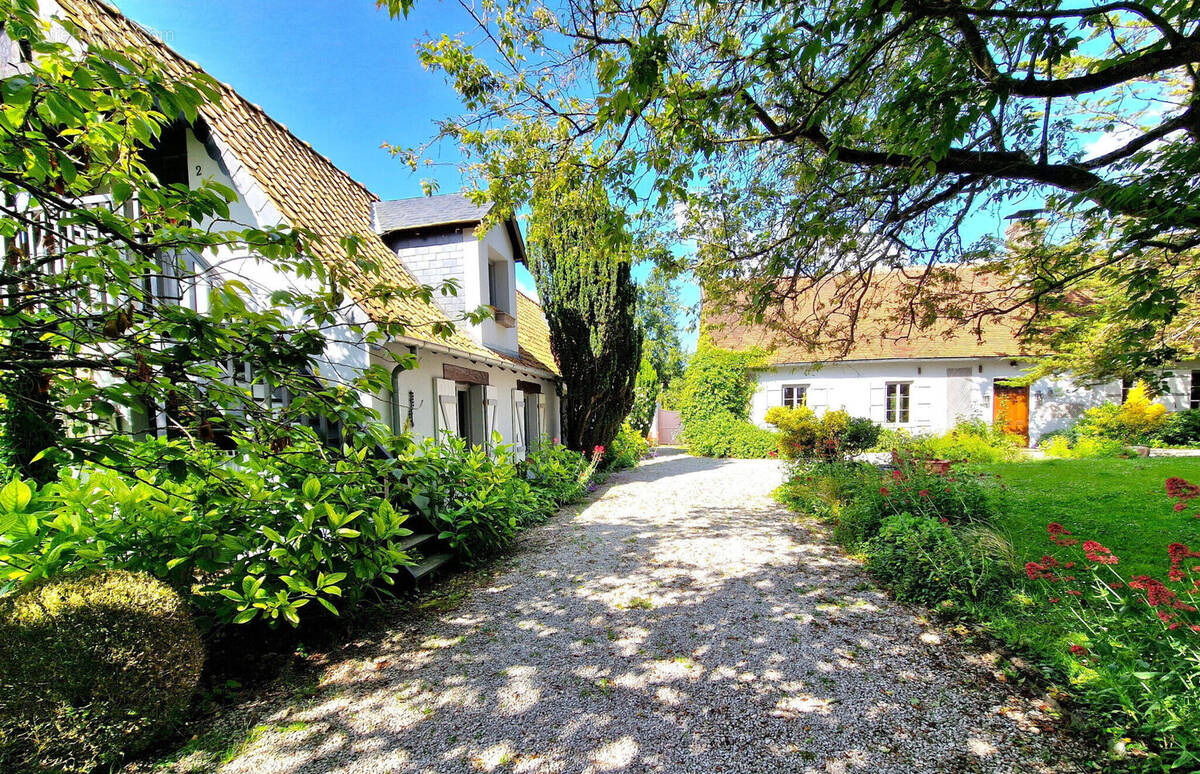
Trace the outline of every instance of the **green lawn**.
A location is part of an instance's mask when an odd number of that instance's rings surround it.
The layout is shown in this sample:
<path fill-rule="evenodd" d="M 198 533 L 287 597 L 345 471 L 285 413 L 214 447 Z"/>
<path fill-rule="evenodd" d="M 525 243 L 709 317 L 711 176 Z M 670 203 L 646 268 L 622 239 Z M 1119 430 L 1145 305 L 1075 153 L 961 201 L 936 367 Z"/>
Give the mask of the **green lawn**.
<path fill-rule="evenodd" d="M 1174 511 L 1163 486 L 1169 476 L 1178 476 L 1200 483 L 1200 458 L 1048 460 L 982 465 L 981 470 L 1001 476 L 1008 489 L 1009 514 L 996 525 L 1012 542 L 1017 556 L 1023 562 L 1040 557 L 1056 548 L 1048 539 L 1046 523 L 1057 520 L 1081 539 L 1094 539 L 1108 547 L 1120 558 L 1119 571 L 1126 577 L 1142 573 L 1162 578 L 1168 569 L 1166 546 L 1176 541 L 1200 547 L 1200 519 L 1191 518 L 1200 508 L 1200 503 L 1182 513 Z"/>

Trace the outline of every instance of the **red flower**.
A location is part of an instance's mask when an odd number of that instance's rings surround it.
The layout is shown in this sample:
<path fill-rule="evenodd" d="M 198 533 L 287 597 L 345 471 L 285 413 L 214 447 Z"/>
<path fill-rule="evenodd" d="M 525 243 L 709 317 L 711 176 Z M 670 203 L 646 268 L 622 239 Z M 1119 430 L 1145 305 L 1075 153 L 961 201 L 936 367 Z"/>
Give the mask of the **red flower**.
<path fill-rule="evenodd" d="M 926 498 L 930 496 L 929 489 L 922 489 L 918 491 L 918 495 L 923 498 Z"/>
<path fill-rule="evenodd" d="M 1186 507 L 1186 502 L 1181 500 L 1175 503 L 1174 508 L 1175 512 L 1182 512 Z"/>
<path fill-rule="evenodd" d="M 1106 547 L 1094 540 L 1089 540 L 1082 543 L 1082 548 L 1089 561 L 1097 564 L 1116 565 L 1120 560 Z"/>
<path fill-rule="evenodd" d="M 1067 590 L 1066 594 L 1074 596 L 1082 596 L 1082 592 L 1081 592 L 1077 590 Z"/>
<path fill-rule="evenodd" d="M 1051 603 L 1058 603 L 1061 601 L 1060 598 L 1056 597 L 1050 597 L 1048 601 Z"/>
<path fill-rule="evenodd" d="M 1185 501 L 1200 497 L 1200 486 L 1199 486 L 1179 477 L 1171 477 L 1166 480 L 1165 485 L 1166 491 L 1169 497 Z"/>
<path fill-rule="evenodd" d="M 1070 652 L 1074 655 L 1081 656 L 1085 655 L 1089 652 L 1087 648 L 1083 646 L 1075 644 L 1070 646 Z"/>
<path fill-rule="evenodd" d="M 905 480 L 903 473 L 899 470 L 892 470 L 891 477 L 896 481 L 901 481 Z"/>
<path fill-rule="evenodd" d="M 880 494 L 886 497 L 890 494 L 890 490 L 885 486 L 881 486 L 879 489 Z"/>

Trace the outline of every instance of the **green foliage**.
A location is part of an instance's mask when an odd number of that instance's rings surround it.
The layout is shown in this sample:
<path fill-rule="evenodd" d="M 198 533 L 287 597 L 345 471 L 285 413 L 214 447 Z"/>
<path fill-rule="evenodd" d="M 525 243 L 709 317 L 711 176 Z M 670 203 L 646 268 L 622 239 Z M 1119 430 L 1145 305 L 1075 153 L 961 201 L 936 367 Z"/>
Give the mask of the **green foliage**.
<path fill-rule="evenodd" d="M 762 458 L 773 456 L 777 453 L 778 436 L 775 432 L 761 428 L 745 419 L 738 418 L 729 413 L 720 413 L 704 418 L 696 418 L 684 426 L 682 437 L 690 454 L 707 457 Z"/>
<path fill-rule="evenodd" d="M 918 516 L 905 512 L 884 518 L 877 534 L 865 543 L 866 567 L 873 577 L 890 590 L 902 601 L 931 606 L 947 601 L 977 601 L 999 594 L 1013 579 L 1012 568 L 995 557 L 1011 555 L 1011 549 L 1001 537 L 989 531 L 956 531 L 946 524 L 926 516 Z"/>
<path fill-rule="evenodd" d="M 775 492 L 775 498 L 791 510 L 837 523 L 843 508 L 857 497 L 864 488 L 874 485 L 879 478 L 877 469 L 869 463 L 838 461 L 834 462 L 815 462 L 796 470 Z"/>
<path fill-rule="evenodd" d="M 750 369 L 762 360 L 757 352 L 737 352 L 720 349 L 702 339 L 683 376 L 683 385 L 677 405 L 685 431 L 692 424 L 712 419 L 725 413 L 736 419 L 745 420 L 749 417 L 749 402 L 755 391 L 756 385 L 750 374 Z"/>
<path fill-rule="evenodd" d="M 1119 20 L 1094 7 L 1025 4 L 1003 10 L 973 3 L 752 3 L 663 1 L 648 24 L 641 4 L 532 4 L 519 0 L 499 0 L 485 36 L 431 37 L 418 49 L 423 65 L 442 72 L 463 98 L 464 113 L 441 121 L 441 136 L 461 143 L 482 188 L 513 209 L 528 199 L 537 159 L 550 157 L 600 172 L 609 188 L 671 220 L 687 220 L 684 236 L 695 238 L 706 303 L 770 318 L 790 340 L 843 344 L 861 330 L 858 314 L 876 301 L 862 287 L 877 280 L 902 260 L 917 269 L 890 294 L 888 308 L 916 326 L 962 327 L 966 315 L 1008 314 L 1014 304 L 1044 312 L 1048 294 L 1079 310 L 1077 290 L 1098 272 L 1124 293 L 1113 304 L 1125 319 L 1115 351 L 1140 361 L 1163 361 L 1180 342 L 1162 348 L 1157 333 L 1196 297 L 1200 193 L 1187 183 L 1200 176 L 1200 152 L 1192 126 L 1196 87 L 1185 71 L 1196 59 L 1188 45 L 1200 12 L 1186 2 L 1122 5 Z M 1016 255 L 1000 256 L 991 241 L 974 240 L 966 223 L 1030 196 L 1038 197 L 1038 216 L 1049 236 Z M 1007 274 L 985 288 L 939 287 L 927 269 L 940 263 L 956 266 L 990 258 Z M 1136 126 L 1111 152 L 1093 156 L 1088 147 L 1099 127 Z M 1109 98 L 1136 92 L 1163 108 L 1147 117 L 1139 101 Z M 814 287 L 821 291 L 818 303 L 791 305 Z"/>
<path fill-rule="evenodd" d="M 1138 382 L 1129 392 L 1125 402 L 1119 405 L 1109 403 L 1089 409 L 1081 416 L 1074 429 L 1076 435 L 1115 440 L 1127 444 L 1140 444 L 1151 443 L 1167 422 L 1167 412 L 1166 407 L 1151 400 L 1146 383 Z"/>
<path fill-rule="evenodd" d="M 962 421 L 944 435 L 911 435 L 903 430 L 884 429 L 874 447 L 875 450 L 897 452 L 913 457 L 977 463 L 988 463 L 1013 460 L 1020 458 L 1020 442 L 1016 436 L 1008 435 L 980 419 Z"/>
<path fill-rule="evenodd" d="M 99 461 L 132 474 L 162 466 L 203 468 L 205 451 L 192 458 L 136 456 L 128 419 L 148 415 L 163 423 L 162 435 L 248 450 L 247 457 L 268 457 L 289 444 L 314 438 L 310 428 L 321 416 L 353 432 L 373 418 L 358 396 L 378 392 L 387 384 L 387 369 L 376 367 L 338 382 L 316 380 L 333 329 L 339 339 L 372 344 L 405 332 L 407 319 L 367 321 L 344 289 L 350 285 L 360 297 L 427 302 L 436 288 L 399 286 L 374 261 L 358 235 L 236 223 L 236 193 L 215 181 L 192 179 L 185 186 L 156 178 L 160 152 L 198 121 L 202 107 L 221 103 L 221 86 L 205 74 L 169 69 L 154 52 L 67 43 L 30 0 L 3 0 L 6 34 L 21 41 L 34 56 L 3 81 L 0 194 L 8 204 L 0 215 L 6 253 L 0 266 L 0 336 L 1 456 L 23 476 L 49 483 L 59 465 Z M 252 287 L 242 278 L 262 271 L 296 279 L 273 288 Z M 245 256 L 246 265 L 230 272 L 206 264 L 215 254 Z M 254 398 L 284 390 L 298 399 L 283 405 Z M 186 298 L 196 291 L 197 304 L 172 303 L 161 292 Z M 37 462 L 32 457 L 48 446 L 52 451 Z M 351 265 L 357 276 L 349 284 L 344 274 Z"/>
<path fill-rule="evenodd" d="M 659 394 L 661 390 L 662 382 L 649 357 L 644 355 L 636 377 L 634 402 L 627 423 L 644 436 L 648 433 L 653 422 Z"/>
<path fill-rule="evenodd" d="M 198 632 L 182 599 L 168 587 L 147 575 L 108 570 L 94 575 L 64 576 L 0 600 L 0 768 L 12 774 L 50 771 L 88 773 L 98 766 L 116 763 L 123 755 L 143 749 L 179 718 L 189 701 L 201 671 L 203 652 Z"/>
<path fill-rule="evenodd" d="M 1169 414 L 1163 426 L 1158 433 L 1159 440 L 1166 444 L 1174 446 L 1185 446 L 1200 445 L 1200 409 L 1190 409 Z"/>
<path fill-rule="evenodd" d="M 552 349 L 562 370 L 565 393 L 562 411 L 564 444 L 582 453 L 610 443 L 633 406 L 636 376 L 641 362 L 642 332 L 635 324 L 637 289 L 630 274 L 634 245 L 626 229 L 624 212 L 611 205 L 604 188 L 593 181 L 564 175 L 552 167 L 544 170 L 533 199 L 528 240 L 530 263 L 549 328 Z"/>
<path fill-rule="evenodd" d="M 835 528 L 835 537 L 846 546 L 858 546 L 877 534 L 885 517 L 906 513 L 956 525 L 964 524 L 989 525 L 1004 509 L 1003 499 L 978 476 L 958 471 L 942 473 L 919 459 L 903 459 L 900 467 L 886 476 L 877 477 L 873 484 L 863 487 L 857 497 L 842 510 Z"/>
<path fill-rule="evenodd" d="M 847 459 L 875 445 L 879 438 L 880 426 L 867 418 L 852 418 L 844 411 L 827 411 L 819 418 L 806 406 L 792 407 L 772 406 L 766 413 L 765 421 L 779 428 L 779 449 L 784 458 L 791 461 L 821 459 L 828 461 Z"/>
<path fill-rule="evenodd" d="M 56 476 L 56 456 L 66 434 L 57 399 L 49 393 L 52 388 L 50 374 L 39 370 L 19 369 L 0 373 L 0 467 L 13 469 L 22 476 L 44 484 Z"/>
<path fill-rule="evenodd" d="M 681 287 L 671 271 L 665 269 L 661 263 L 656 263 L 647 277 L 638 287 L 637 321 L 644 334 L 644 356 L 648 359 L 664 387 L 668 386 L 682 375 L 686 366 L 687 356 L 683 350 L 681 336 L 689 328 L 679 321 L 689 312 L 682 302 L 680 296 Z"/>
<path fill-rule="evenodd" d="M 593 470 L 586 456 L 543 438 L 527 455 L 519 468 L 534 490 L 545 501 L 542 510 L 548 512 L 565 505 L 575 502 L 584 496 Z"/>
<path fill-rule="evenodd" d="M 372 458 L 367 449 L 332 451 L 314 445 L 293 447 L 273 457 L 211 455 L 205 474 L 190 474 L 177 481 L 162 473 L 147 471 L 134 478 L 92 465 L 41 488 L 15 480 L 0 491 L 0 587 L 21 587 L 68 572 L 117 568 L 144 572 L 166 581 L 182 593 L 207 625 L 247 622 L 259 617 L 298 625 L 301 609 L 313 601 L 333 612 L 360 599 L 374 583 L 388 583 L 401 566 L 412 562 L 399 545 L 411 532 L 403 526 L 408 516 L 391 505 L 380 484 L 394 475 L 394 462 Z M 142 450 L 164 458 L 193 456 L 195 451 L 175 442 L 148 442 Z"/>
<path fill-rule="evenodd" d="M 1072 442 L 1067 434 L 1048 434 L 1039 441 L 1039 447 L 1047 456 L 1059 458 L 1085 459 L 1123 456 L 1127 454 L 1125 444 L 1118 440 L 1085 435 Z"/>
<path fill-rule="evenodd" d="M 604 458 L 606 466 L 609 470 L 620 470 L 634 467 L 649 453 L 650 445 L 645 436 L 627 423 L 623 425 L 606 451 Z"/>

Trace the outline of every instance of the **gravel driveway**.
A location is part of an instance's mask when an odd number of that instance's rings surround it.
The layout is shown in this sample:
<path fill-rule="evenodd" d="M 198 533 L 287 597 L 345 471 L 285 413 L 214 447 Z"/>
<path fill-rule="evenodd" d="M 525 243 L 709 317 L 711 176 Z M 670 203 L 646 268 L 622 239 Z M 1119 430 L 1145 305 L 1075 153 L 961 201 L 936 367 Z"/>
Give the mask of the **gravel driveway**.
<path fill-rule="evenodd" d="M 669 452 L 611 480 L 599 497 L 526 534 L 517 551 L 454 609 L 382 635 L 370 655 L 331 666 L 317 696 L 285 708 L 263 721 L 273 727 L 221 770 L 223 774 L 358 772 L 988 772 L 1075 771 L 1078 746 L 1055 729 L 1039 701 L 1015 695 L 983 660 L 872 587 L 858 566 L 832 544 L 820 526 L 796 524 L 769 496 L 782 477 L 775 461 L 708 461 Z"/>

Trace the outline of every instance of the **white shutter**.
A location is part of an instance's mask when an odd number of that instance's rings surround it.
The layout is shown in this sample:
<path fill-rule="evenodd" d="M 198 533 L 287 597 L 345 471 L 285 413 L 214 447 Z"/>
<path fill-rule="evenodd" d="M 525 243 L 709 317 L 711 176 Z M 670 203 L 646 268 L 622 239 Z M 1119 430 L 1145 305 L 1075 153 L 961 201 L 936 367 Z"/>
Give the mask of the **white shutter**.
<path fill-rule="evenodd" d="M 884 384 L 870 386 L 870 419 L 881 424 L 886 421 L 885 408 L 885 389 Z"/>
<path fill-rule="evenodd" d="M 435 437 L 442 438 L 444 434 L 458 434 L 458 410 L 457 387 L 455 381 L 439 378 L 434 378 L 435 416 Z"/>
<path fill-rule="evenodd" d="M 807 389 L 806 398 L 806 404 L 815 414 L 823 414 L 828 408 L 828 388 L 813 388 L 811 387 Z"/>
<path fill-rule="evenodd" d="M 933 384 L 916 384 L 914 392 L 914 420 L 916 425 L 922 427 L 928 427 L 932 425 L 933 417 Z"/>
<path fill-rule="evenodd" d="M 527 439 L 527 445 L 531 448 L 539 448 L 547 431 L 546 397 L 540 393 L 536 395 L 535 412 L 530 427 L 533 431 L 532 437 Z"/>
<path fill-rule="evenodd" d="M 527 406 L 525 392 L 519 389 L 511 389 L 512 405 L 512 441 L 515 459 L 521 460 L 526 456 L 527 446 L 525 437 L 526 423 L 526 414 Z"/>
<path fill-rule="evenodd" d="M 497 430 L 498 397 L 499 393 L 498 387 L 491 385 L 483 386 L 484 410 L 485 414 L 484 425 L 485 437 L 482 442 L 486 447 L 491 448 L 493 441 L 493 437 Z"/>
<path fill-rule="evenodd" d="M 767 400 L 766 405 L 768 409 L 774 406 L 781 406 L 783 405 L 781 385 L 768 385 L 766 393 Z"/>

